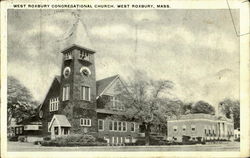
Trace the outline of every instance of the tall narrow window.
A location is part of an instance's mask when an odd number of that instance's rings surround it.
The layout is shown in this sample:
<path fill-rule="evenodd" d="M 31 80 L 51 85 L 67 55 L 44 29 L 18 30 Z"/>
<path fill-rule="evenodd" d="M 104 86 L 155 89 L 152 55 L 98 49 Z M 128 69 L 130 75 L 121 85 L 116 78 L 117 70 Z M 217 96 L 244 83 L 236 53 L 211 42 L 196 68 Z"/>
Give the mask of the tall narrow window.
<path fill-rule="evenodd" d="M 111 121 L 109 121 L 109 130 L 112 131 L 113 129 L 113 122 Z"/>
<path fill-rule="evenodd" d="M 131 123 L 131 132 L 135 132 L 135 123 Z"/>
<path fill-rule="evenodd" d="M 122 131 L 122 122 L 118 122 L 118 131 Z"/>
<path fill-rule="evenodd" d="M 70 90 L 70 89 L 69 85 L 65 86 L 63 88 L 63 95 L 62 100 L 64 101 L 69 100 Z"/>
<path fill-rule="evenodd" d="M 103 131 L 104 129 L 104 120 L 99 119 L 98 122 L 98 130 Z"/>
<path fill-rule="evenodd" d="M 81 99 L 83 100 L 90 101 L 90 87 L 84 86 L 82 86 L 81 89 Z"/>
<path fill-rule="evenodd" d="M 117 131 L 117 123 L 119 122 L 115 121 L 114 122 L 114 131 Z"/>
<path fill-rule="evenodd" d="M 123 122 L 123 131 L 127 131 L 127 122 Z"/>
<path fill-rule="evenodd" d="M 52 111 L 57 111 L 58 109 L 59 102 L 59 98 L 57 97 L 55 98 L 50 99 L 49 109 L 50 113 Z"/>

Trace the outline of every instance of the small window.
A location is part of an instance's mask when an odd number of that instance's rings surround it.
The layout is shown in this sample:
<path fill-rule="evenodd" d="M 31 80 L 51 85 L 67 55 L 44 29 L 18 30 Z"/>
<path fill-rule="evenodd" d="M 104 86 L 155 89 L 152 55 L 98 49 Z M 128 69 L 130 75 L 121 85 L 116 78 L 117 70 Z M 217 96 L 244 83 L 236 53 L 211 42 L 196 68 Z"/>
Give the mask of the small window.
<path fill-rule="evenodd" d="M 195 125 L 191 125 L 191 130 L 194 131 L 195 131 Z"/>
<path fill-rule="evenodd" d="M 83 126 L 91 126 L 91 119 L 89 119 L 81 118 L 80 121 L 80 125 Z"/>
<path fill-rule="evenodd" d="M 204 128 L 204 133 L 207 134 L 206 128 L 205 130 Z"/>
<path fill-rule="evenodd" d="M 135 132 L 135 123 L 131 123 L 131 132 Z"/>
<path fill-rule="evenodd" d="M 64 128 L 64 135 L 68 135 L 68 128 Z"/>
<path fill-rule="evenodd" d="M 176 133 L 177 131 L 177 126 L 174 126 L 173 129 Z"/>
<path fill-rule="evenodd" d="M 55 135 L 58 135 L 59 131 L 58 132 L 58 127 L 54 127 L 54 131 Z"/>
<path fill-rule="evenodd" d="M 90 101 L 90 87 L 84 86 L 82 86 L 81 89 L 81 99 L 83 100 Z"/>
<path fill-rule="evenodd" d="M 103 131 L 104 129 L 104 120 L 100 120 L 99 118 L 98 123 L 98 130 Z"/>
<path fill-rule="evenodd" d="M 65 86 L 63 88 L 63 93 L 62 100 L 64 101 L 69 100 L 70 90 L 70 89 L 69 85 Z"/>
<path fill-rule="evenodd" d="M 186 126 L 184 124 L 182 127 L 183 131 L 186 131 Z"/>

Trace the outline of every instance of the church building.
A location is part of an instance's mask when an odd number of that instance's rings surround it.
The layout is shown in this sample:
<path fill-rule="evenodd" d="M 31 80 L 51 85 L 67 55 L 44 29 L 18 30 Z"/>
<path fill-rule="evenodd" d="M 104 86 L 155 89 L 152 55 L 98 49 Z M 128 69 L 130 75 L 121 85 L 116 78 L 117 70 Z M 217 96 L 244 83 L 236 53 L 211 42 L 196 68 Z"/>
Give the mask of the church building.
<path fill-rule="evenodd" d="M 113 119 L 110 116 L 121 113 L 126 110 L 119 102 L 116 96 L 116 86 L 123 83 L 118 75 L 116 75 L 96 81 L 95 56 L 96 53 L 91 44 L 84 26 L 79 19 L 74 25 L 71 33 L 67 40 L 66 44 L 61 52 L 63 56 L 60 76 L 55 76 L 55 77 L 48 91 L 42 104 L 39 109 L 39 114 L 42 124 L 42 136 L 49 136 L 53 139 L 57 137 L 73 134 L 91 134 L 105 139 L 108 143 L 115 144 L 121 144 L 127 142 L 134 142 L 139 133 L 139 125 L 135 122 L 121 121 Z"/>

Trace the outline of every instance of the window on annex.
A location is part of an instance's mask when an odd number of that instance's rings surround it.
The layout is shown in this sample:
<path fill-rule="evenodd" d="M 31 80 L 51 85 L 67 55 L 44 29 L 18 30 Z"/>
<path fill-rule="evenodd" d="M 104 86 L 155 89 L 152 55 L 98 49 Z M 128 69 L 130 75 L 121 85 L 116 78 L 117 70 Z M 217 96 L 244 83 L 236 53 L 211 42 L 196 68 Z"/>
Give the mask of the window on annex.
<path fill-rule="evenodd" d="M 81 86 L 81 99 L 83 100 L 90 101 L 91 100 L 90 97 L 90 87 L 85 86 Z"/>
<path fill-rule="evenodd" d="M 111 109 L 116 110 L 124 111 L 125 109 L 125 108 L 120 102 L 118 98 L 114 96 L 111 96 Z"/>
<path fill-rule="evenodd" d="M 191 130 L 194 131 L 195 131 L 195 125 L 191 125 Z"/>
<path fill-rule="evenodd" d="M 174 132 L 177 132 L 177 126 L 174 126 L 173 128 Z"/>
<path fill-rule="evenodd" d="M 111 121 L 109 121 L 109 130 L 112 131 L 113 131 L 113 122 Z"/>
<path fill-rule="evenodd" d="M 104 129 L 104 120 L 99 119 L 98 122 L 98 129 L 99 131 L 103 131 Z"/>
<path fill-rule="evenodd" d="M 71 86 L 67 85 L 63 87 L 63 92 L 62 101 L 70 100 L 69 99 L 70 91 L 70 87 Z"/>
<path fill-rule="evenodd" d="M 117 131 L 118 127 L 117 129 L 118 122 L 116 121 L 114 121 L 114 131 Z"/>
<path fill-rule="evenodd" d="M 186 131 L 186 126 L 184 124 L 182 127 L 183 132 L 184 131 Z"/>
<path fill-rule="evenodd" d="M 131 125 L 131 132 L 135 132 L 135 123 L 132 122 Z"/>

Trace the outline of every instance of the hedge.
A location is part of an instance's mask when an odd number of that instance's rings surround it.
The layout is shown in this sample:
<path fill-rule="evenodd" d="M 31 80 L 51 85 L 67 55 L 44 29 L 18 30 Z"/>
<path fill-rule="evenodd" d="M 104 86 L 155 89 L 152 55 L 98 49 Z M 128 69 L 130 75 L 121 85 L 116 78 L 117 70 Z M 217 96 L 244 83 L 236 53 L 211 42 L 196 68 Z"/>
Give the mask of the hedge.
<path fill-rule="evenodd" d="M 104 139 L 100 138 L 96 138 L 91 135 L 86 135 L 86 134 L 84 135 L 71 135 L 63 137 L 59 137 L 53 140 L 45 140 L 41 142 L 41 145 L 44 146 L 106 146 L 107 144 L 107 143 Z"/>

